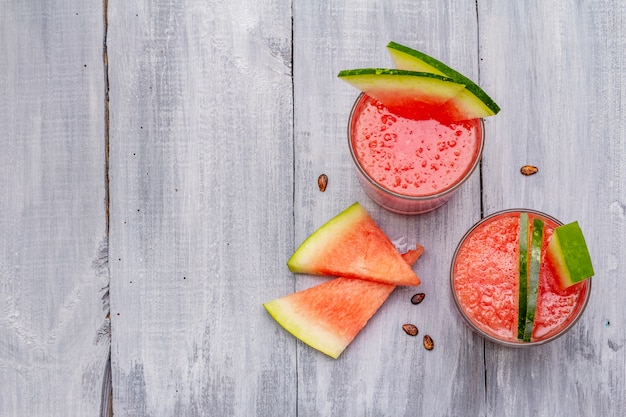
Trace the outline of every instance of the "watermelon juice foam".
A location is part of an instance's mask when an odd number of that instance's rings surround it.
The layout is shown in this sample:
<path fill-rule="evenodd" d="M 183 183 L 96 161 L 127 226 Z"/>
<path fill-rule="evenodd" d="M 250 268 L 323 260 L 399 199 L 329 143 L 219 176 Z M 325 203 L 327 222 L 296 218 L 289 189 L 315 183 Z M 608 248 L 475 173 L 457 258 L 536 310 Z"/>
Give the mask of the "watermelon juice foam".
<path fill-rule="evenodd" d="M 447 124 L 432 120 L 418 120 L 402 117 L 371 97 L 361 93 L 353 106 L 348 125 L 349 147 L 358 172 L 360 182 L 369 197 L 380 205 L 392 211 L 403 214 L 418 214 L 434 210 L 445 203 L 472 173 L 479 163 L 483 147 L 483 129 L 482 118 Z"/>
<path fill-rule="evenodd" d="M 462 239 L 457 248 L 452 261 L 450 274 L 451 286 L 454 301 L 462 318 L 477 333 L 490 340 L 500 344 L 516 347 L 530 346 L 546 343 L 562 335 L 574 325 L 582 314 L 587 304 L 591 288 L 591 278 L 565 289 L 558 285 L 553 271 L 543 255 L 555 228 L 563 224 L 557 220 L 540 212 L 529 210 L 505 210 L 487 217 L 472 227 Z M 535 315 L 531 341 L 526 343 L 518 339 L 518 325 L 520 274 L 520 212 L 527 212 L 530 219 L 539 218 L 545 222 Z"/>

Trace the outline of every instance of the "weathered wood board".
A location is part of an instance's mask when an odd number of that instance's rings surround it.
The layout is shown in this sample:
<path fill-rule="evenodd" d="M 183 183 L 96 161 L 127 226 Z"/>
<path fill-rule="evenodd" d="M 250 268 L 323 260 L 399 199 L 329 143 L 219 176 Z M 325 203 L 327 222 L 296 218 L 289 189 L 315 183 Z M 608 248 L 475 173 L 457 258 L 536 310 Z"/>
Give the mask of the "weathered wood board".
<path fill-rule="evenodd" d="M 102 50 L 103 12 L 101 1 L 65 1 L 48 2 L 1 2 L 0 7 L 0 369 L 0 416 L 94 416 L 100 413 L 105 372 L 109 353 L 109 332 L 106 299 L 108 276 L 106 264 L 106 213 L 104 75 Z"/>
<path fill-rule="evenodd" d="M 291 415 L 296 407 L 295 342 L 277 328 L 261 304 L 294 289 L 294 281 L 285 267 L 286 257 L 293 245 L 293 170 L 291 48 L 291 5 L 289 1 L 260 2 L 238 1 L 137 2 L 109 1 L 109 62 L 111 129 L 110 177 L 111 181 L 111 291 L 113 403 L 115 415 L 175 415 L 179 416 L 234 415 Z"/>
<path fill-rule="evenodd" d="M 416 47 L 451 64 L 470 76 L 477 79 L 479 69 L 477 16 L 474 1 L 439 2 L 417 1 L 365 1 L 350 3 L 298 1 L 294 5 L 295 190 L 295 236 L 297 245 L 328 219 L 355 201 L 361 202 L 382 228 L 399 247 L 420 243 L 426 248 L 414 269 L 423 282 L 418 288 L 397 288 L 381 309 L 336 362 L 301 344 L 298 345 L 298 416 L 330 415 L 372 416 L 433 415 L 482 415 L 483 411 L 484 385 L 483 343 L 457 319 L 449 290 L 449 271 L 451 257 L 459 238 L 480 216 L 480 188 L 478 171 L 449 203 L 435 212 L 419 216 L 404 216 L 392 214 L 376 206 L 360 188 L 348 147 L 346 135 L 349 113 L 359 91 L 335 77 L 341 69 L 387 67 L 393 64 L 385 46 L 391 40 Z M 329 176 L 328 190 L 322 194 L 317 190 L 316 179 L 322 172 Z M 413 339 L 401 330 L 406 322 L 416 324 L 421 334 Z M 298 277 L 298 288 L 305 288 L 320 282 L 320 277 Z M 431 335 L 437 347 L 427 352 L 422 345 L 423 334 Z M 425 301 L 416 307 L 409 299 L 419 290 L 427 295 Z"/>

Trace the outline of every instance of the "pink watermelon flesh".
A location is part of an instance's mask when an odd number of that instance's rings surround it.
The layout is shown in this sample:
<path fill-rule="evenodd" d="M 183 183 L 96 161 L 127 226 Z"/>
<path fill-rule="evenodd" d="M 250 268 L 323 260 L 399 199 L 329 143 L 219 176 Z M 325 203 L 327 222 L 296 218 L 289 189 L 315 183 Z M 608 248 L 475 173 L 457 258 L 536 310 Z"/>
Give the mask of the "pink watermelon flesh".
<path fill-rule="evenodd" d="M 264 304 L 267 311 L 281 326 L 298 339 L 310 346 L 336 359 L 346 348 L 395 289 L 395 285 L 359 279 L 339 277 L 310 288 L 279 298 Z M 423 247 L 417 244 L 417 248 L 401 256 L 407 265 L 412 265 L 423 252 Z"/>
<path fill-rule="evenodd" d="M 355 203 L 326 223 L 305 240 L 288 261 L 288 268 L 295 273 L 307 273 L 317 275 L 337 276 L 375 281 L 394 285 L 415 286 L 420 285 L 420 280 L 411 268 L 402 258 L 389 239 L 360 204 Z"/>
<path fill-rule="evenodd" d="M 423 246 L 417 244 L 415 249 L 409 250 L 403 254 L 401 256 L 406 263 L 411 266 L 415 264 L 421 255 L 423 254 L 424 250 Z"/>

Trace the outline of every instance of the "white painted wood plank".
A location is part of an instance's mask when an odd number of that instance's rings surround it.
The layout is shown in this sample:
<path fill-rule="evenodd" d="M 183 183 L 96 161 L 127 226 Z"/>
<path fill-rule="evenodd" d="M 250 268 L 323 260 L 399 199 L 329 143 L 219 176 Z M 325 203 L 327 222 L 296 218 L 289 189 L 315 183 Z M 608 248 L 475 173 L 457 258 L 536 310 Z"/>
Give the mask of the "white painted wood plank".
<path fill-rule="evenodd" d="M 290 1 L 171 1 L 109 1 L 109 39 L 111 134 L 111 277 L 113 405 L 114 415 L 153 416 L 235 416 L 294 415 L 296 407 L 295 341 L 279 330 L 261 304 L 293 290 L 295 284 L 285 265 L 293 243 L 293 180 Z"/>
<path fill-rule="evenodd" d="M 590 301 L 585 315 L 570 333 L 548 345 L 522 352 L 487 345 L 487 401 L 490 414 L 501 416 L 622 416 L 626 407 L 626 375 L 624 360 L 626 310 L 621 296 L 625 291 L 626 254 L 625 179 L 626 134 L 623 128 L 626 91 L 626 3 L 619 1 L 587 2 L 479 1 L 481 44 L 481 82 L 498 92 L 503 111 L 491 122 L 495 141 L 484 157 L 484 197 L 486 214 L 505 208 L 522 206 L 544 211 L 566 222 L 578 220 L 586 235 L 596 272 Z M 538 165 L 539 173 L 531 177 L 520 176 L 519 169 L 524 164 Z"/>
<path fill-rule="evenodd" d="M 447 205 L 431 213 L 418 216 L 397 216 L 376 206 L 359 187 L 347 144 L 346 131 L 349 112 L 359 92 L 336 77 L 340 69 L 391 66 L 392 62 L 384 46 L 392 40 L 417 48 L 450 64 L 474 79 L 478 78 L 478 29 L 475 1 L 366 1 L 343 3 L 330 1 L 294 1 L 295 177 L 295 245 L 299 244 L 320 225 L 355 201 L 361 202 L 392 240 L 407 244 L 418 242 L 425 246 L 425 253 L 414 268 L 423 281 L 419 288 L 398 288 L 338 360 L 334 360 L 302 344 L 298 344 L 298 416 L 333 415 L 359 416 L 372 415 L 484 415 L 483 342 L 467 330 L 456 315 L 449 290 L 449 264 L 457 243 L 463 234 L 480 216 L 480 189 L 478 172 Z M 407 337 L 400 326 L 407 322 L 414 322 L 422 333 L 416 338 Z M 298 288 L 310 287 L 320 282 L 320 277 L 297 276 Z M 318 192 L 316 180 L 321 172 L 330 176 L 326 193 Z M 435 342 L 435 350 L 428 352 L 422 346 L 422 334 L 430 334 Z M 419 290 L 426 293 L 426 300 L 416 307 L 410 303 L 410 297 Z"/>
<path fill-rule="evenodd" d="M 100 1 L 59 0 L 51 2 L 1 2 L 0 14 L 0 145 L 0 416 L 99 416 L 106 364 L 109 356 L 109 338 L 106 306 L 103 302 L 108 282 L 106 263 L 106 227 L 104 81 L 102 58 L 103 10 Z"/>

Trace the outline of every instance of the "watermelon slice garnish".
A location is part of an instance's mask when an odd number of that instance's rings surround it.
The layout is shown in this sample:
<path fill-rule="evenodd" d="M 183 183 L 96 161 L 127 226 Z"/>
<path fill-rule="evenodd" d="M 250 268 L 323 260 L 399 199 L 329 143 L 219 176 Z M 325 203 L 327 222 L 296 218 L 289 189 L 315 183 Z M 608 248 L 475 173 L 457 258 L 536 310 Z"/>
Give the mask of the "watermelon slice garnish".
<path fill-rule="evenodd" d="M 420 284 L 420 280 L 408 264 L 404 261 L 390 240 L 378 226 L 364 208 L 357 202 L 340 213 L 318 229 L 306 239 L 294 253 L 288 262 L 289 270 L 295 273 L 305 273 L 317 275 L 326 275 L 369 280 L 389 284 L 407 286 L 416 286 Z"/>
<path fill-rule="evenodd" d="M 573 222 L 556 228 L 547 248 L 546 256 L 546 260 L 551 263 L 561 288 L 566 288 L 594 276 L 594 271 L 591 259 L 584 236 L 578 222 Z"/>
<path fill-rule="evenodd" d="M 528 213 L 524 212 L 520 213 L 519 230 L 519 282 L 518 305 L 518 331 L 517 335 L 518 339 L 523 340 L 526 326 L 526 319 L 528 296 L 527 297 L 528 285 L 528 276 L 530 247 L 529 236 L 531 229 Z"/>
<path fill-rule="evenodd" d="M 523 337 L 523 342 L 530 342 L 534 326 L 535 315 L 536 311 L 539 282 L 540 267 L 541 263 L 544 234 L 544 221 L 540 219 L 535 218 L 532 223 L 531 236 L 530 256 L 527 294 L 526 313 L 526 318 L 525 329 Z"/>
<path fill-rule="evenodd" d="M 287 331 L 306 344 L 336 359 L 342 353 L 395 289 L 396 285 L 358 279 L 339 277 L 307 289 L 268 302 L 263 305 L 270 315 Z M 407 266 L 413 264 L 423 252 L 423 247 L 419 246 L 415 249 L 401 256 Z"/>
<path fill-rule="evenodd" d="M 338 77 L 352 85 L 386 106 L 390 111 L 408 118 L 421 119 L 427 119 L 438 113 L 441 106 L 459 94 L 465 88 L 464 84 L 457 83 L 450 78 L 436 74 L 396 69 L 366 68 L 362 69 L 344 70 L 339 72 Z"/>
<path fill-rule="evenodd" d="M 438 60 L 424 53 L 391 41 L 386 47 L 398 69 L 431 73 L 450 78 L 459 84 L 464 84 L 465 88 L 449 101 L 445 105 L 441 110 L 443 116 L 451 121 L 456 121 L 493 116 L 499 112 L 500 108 L 482 88 L 465 76 Z"/>

